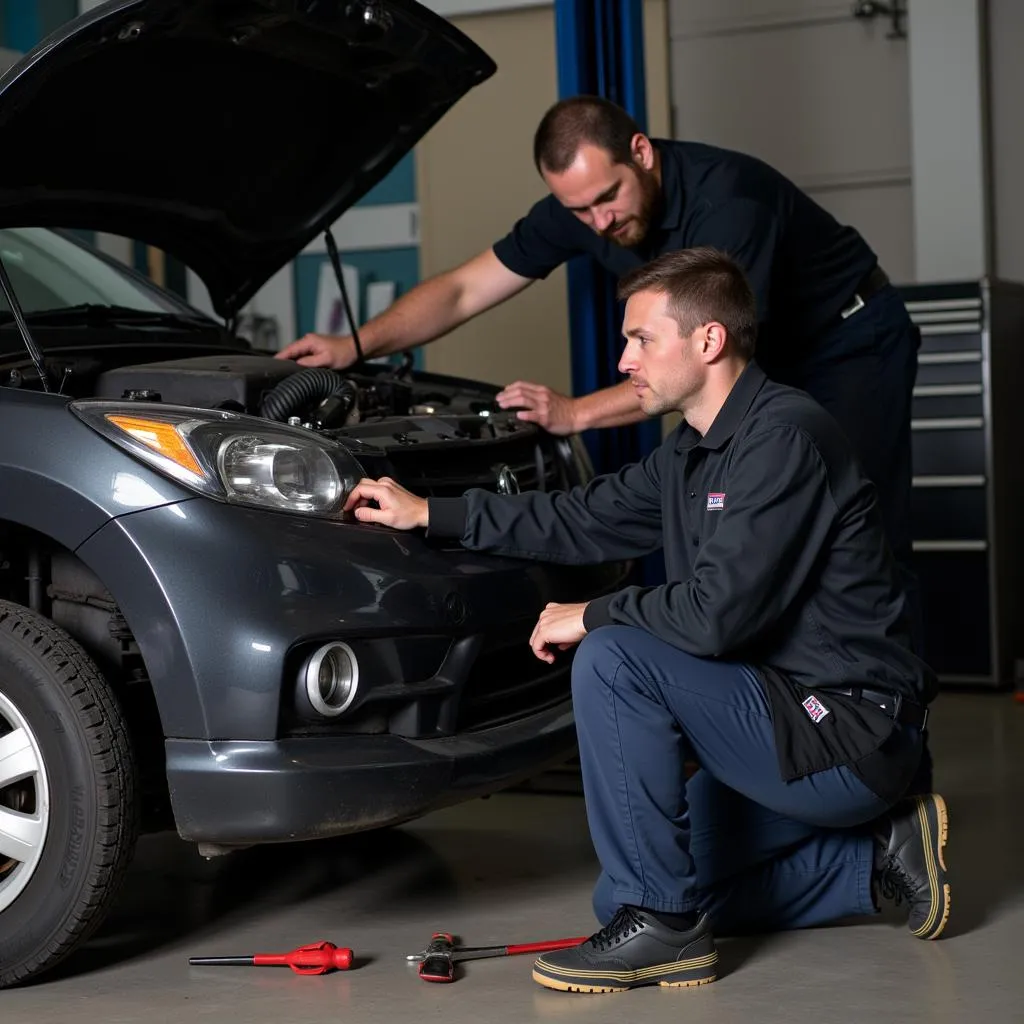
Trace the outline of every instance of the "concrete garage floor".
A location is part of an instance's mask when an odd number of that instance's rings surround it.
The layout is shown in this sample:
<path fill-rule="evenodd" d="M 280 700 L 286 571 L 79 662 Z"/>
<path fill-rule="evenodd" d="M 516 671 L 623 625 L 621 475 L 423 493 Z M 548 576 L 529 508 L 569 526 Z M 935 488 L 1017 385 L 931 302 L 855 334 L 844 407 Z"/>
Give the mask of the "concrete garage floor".
<path fill-rule="evenodd" d="M 465 1022 L 582 1021 L 751 1022 L 1024 1021 L 1024 716 L 1007 695 L 942 694 L 933 715 L 938 787 L 949 802 L 952 914 L 946 938 L 932 943 L 914 939 L 895 915 L 809 931 L 720 941 L 721 973 L 716 984 L 688 990 L 645 989 L 617 995 L 587 996 L 546 991 L 530 980 L 531 956 L 466 964 L 452 986 L 421 983 L 402 955 L 422 947 L 433 930 L 452 930 L 470 944 L 518 942 L 591 932 L 594 927 L 589 901 L 595 866 L 579 796 L 510 793 L 451 809 L 398 829 L 318 844 L 256 850 L 208 863 L 171 835 L 148 837 L 141 845 L 122 901 L 101 934 L 51 981 L 0 994 L 0 1019 L 6 1024 L 173 1022 L 391 1022 L 411 1019 Z M 355 949 L 357 970 L 304 979 L 283 968 L 189 968 L 187 957 L 282 951 L 321 938 Z"/>

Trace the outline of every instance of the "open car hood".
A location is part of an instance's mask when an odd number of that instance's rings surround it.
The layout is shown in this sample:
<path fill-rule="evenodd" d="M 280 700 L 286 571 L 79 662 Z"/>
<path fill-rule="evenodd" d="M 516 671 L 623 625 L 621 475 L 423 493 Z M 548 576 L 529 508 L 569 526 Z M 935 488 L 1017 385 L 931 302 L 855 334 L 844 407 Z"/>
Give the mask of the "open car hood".
<path fill-rule="evenodd" d="M 488 56 L 448 22 L 411 0 L 112 0 L 62 27 L 0 78 L 0 225 L 82 228 L 106 231 L 147 242 L 176 256 L 203 278 L 218 314 L 230 317 L 274 273 L 386 175 L 462 95 L 497 70 Z"/>

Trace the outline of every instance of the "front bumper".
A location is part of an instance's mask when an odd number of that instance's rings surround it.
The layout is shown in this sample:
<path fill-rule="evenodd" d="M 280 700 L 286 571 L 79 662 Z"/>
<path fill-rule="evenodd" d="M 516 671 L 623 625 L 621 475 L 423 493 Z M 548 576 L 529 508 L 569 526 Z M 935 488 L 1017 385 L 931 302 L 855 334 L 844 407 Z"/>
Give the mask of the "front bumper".
<path fill-rule="evenodd" d="M 187 840 L 230 846 L 322 838 L 389 825 L 477 795 L 493 792 L 567 759 L 575 748 L 576 734 L 570 701 L 539 714 L 491 729 L 435 739 L 407 739 L 395 736 L 308 737 L 267 742 L 170 739 L 166 744 L 168 782 L 179 834 Z"/>
<path fill-rule="evenodd" d="M 545 603 L 587 600 L 622 586 L 624 571 L 620 564 L 568 568 L 428 545 L 422 537 L 374 527 L 308 520 L 197 499 L 119 517 L 97 532 L 76 552 L 109 589 L 140 648 L 166 737 L 189 740 L 276 741 L 292 735 L 281 719 L 307 650 L 336 639 L 360 647 L 360 686 L 367 700 L 403 686 L 406 697 L 438 705 L 428 714 L 403 714 L 400 721 L 348 729 L 338 720 L 333 732 L 388 733 L 424 738 L 500 724 L 478 715 L 470 721 L 446 718 L 442 694 L 428 702 L 430 690 L 456 682 L 451 664 L 445 666 L 447 680 L 435 678 L 446 642 L 484 643 L 476 676 L 548 671 L 529 654 L 528 637 Z M 472 679 L 463 688 L 467 703 L 479 689 Z"/>
<path fill-rule="evenodd" d="M 627 568 L 620 564 L 574 567 L 528 562 L 427 543 L 423 537 L 373 527 L 317 521 L 194 499 L 121 516 L 96 532 L 75 552 L 109 589 L 142 654 L 163 733 L 145 740 L 163 745 L 174 825 L 186 839 L 227 846 L 323 837 L 385 825 L 512 784 L 572 755 L 575 745 L 567 659 L 552 667 L 536 661 L 527 645 L 530 631 L 545 603 L 587 600 L 621 586 Z M 340 639 L 359 653 L 360 696 L 346 715 L 328 722 L 300 720 L 295 693 L 307 650 Z"/>

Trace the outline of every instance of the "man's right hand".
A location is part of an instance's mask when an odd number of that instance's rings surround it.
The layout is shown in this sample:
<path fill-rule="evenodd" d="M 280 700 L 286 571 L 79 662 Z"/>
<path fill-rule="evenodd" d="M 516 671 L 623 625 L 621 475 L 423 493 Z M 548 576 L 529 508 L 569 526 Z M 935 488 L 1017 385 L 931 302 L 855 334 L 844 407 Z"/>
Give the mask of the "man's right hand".
<path fill-rule="evenodd" d="M 344 369 L 356 361 L 355 345 L 351 336 L 337 336 L 308 333 L 302 338 L 290 344 L 276 354 L 274 358 L 295 360 L 299 365 L 307 367 L 324 367 L 334 369 Z"/>
<path fill-rule="evenodd" d="M 355 510 L 355 516 L 359 521 L 386 525 L 402 531 L 428 526 L 428 502 L 410 493 L 389 477 L 382 477 L 378 480 L 364 479 L 359 482 L 348 497 L 344 507 L 345 511 Z M 375 509 L 368 506 L 370 501 L 376 502 L 379 507 Z"/>

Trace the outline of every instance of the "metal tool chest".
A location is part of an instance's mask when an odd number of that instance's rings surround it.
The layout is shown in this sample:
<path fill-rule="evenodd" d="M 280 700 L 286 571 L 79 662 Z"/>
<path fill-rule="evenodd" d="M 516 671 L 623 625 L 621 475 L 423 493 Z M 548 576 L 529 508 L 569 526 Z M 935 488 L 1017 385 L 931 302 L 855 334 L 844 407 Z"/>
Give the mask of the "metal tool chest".
<path fill-rule="evenodd" d="M 912 410 L 913 481 L 912 524 L 915 567 L 921 583 L 925 625 L 925 654 L 943 682 L 995 687 L 1013 683 L 1017 658 L 1024 655 L 1024 617 L 1021 525 L 1024 514 L 1024 286 L 991 279 L 953 284 L 904 286 L 899 289 L 922 336 Z"/>

